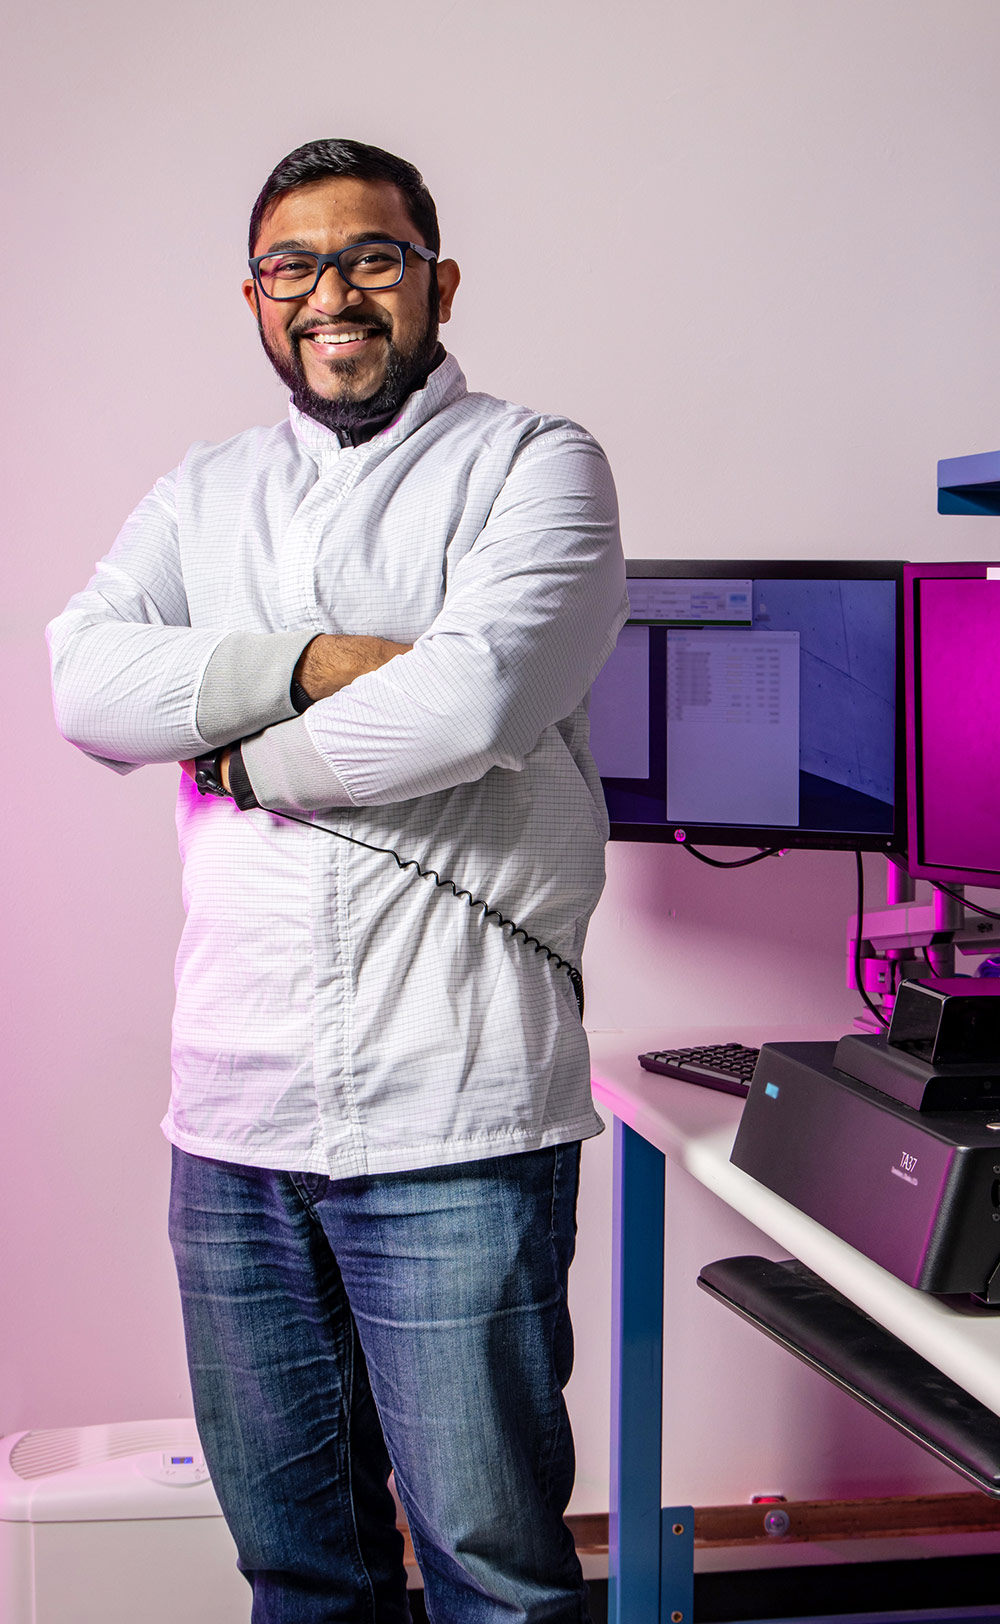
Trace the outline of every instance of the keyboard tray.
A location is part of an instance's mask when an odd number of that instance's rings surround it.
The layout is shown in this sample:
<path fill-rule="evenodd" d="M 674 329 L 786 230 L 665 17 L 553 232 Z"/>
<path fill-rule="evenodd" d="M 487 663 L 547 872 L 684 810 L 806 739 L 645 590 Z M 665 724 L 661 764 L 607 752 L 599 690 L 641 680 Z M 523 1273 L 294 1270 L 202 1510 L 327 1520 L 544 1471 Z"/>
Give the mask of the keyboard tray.
<path fill-rule="evenodd" d="M 988 1495 L 1000 1498 L 1000 1418 L 795 1259 L 775 1263 L 756 1255 L 723 1259 L 702 1268 L 697 1285 L 938 1457 Z"/>

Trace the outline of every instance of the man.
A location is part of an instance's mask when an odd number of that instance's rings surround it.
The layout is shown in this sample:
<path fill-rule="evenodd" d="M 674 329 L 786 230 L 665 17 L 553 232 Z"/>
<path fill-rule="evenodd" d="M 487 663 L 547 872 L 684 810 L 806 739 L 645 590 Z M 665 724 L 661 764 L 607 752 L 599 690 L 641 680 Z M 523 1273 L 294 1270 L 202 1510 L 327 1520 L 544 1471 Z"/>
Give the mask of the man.
<path fill-rule="evenodd" d="M 601 449 L 580 427 L 468 391 L 457 364 L 437 343 L 460 280 L 455 262 L 440 259 L 436 209 L 416 169 L 388 153 L 351 141 L 314 141 L 278 164 L 253 208 L 246 297 L 271 362 L 291 391 L 290 422 L 192 450 L 137 508 L 88 587 L 50 627 L 58 722 L 68 739 L 122 771 L 144 762 L 182 761 L 178 817 L 188 916 L 179 955 L 171 1105 L 163 1126 L 174 1148 L 171 1218 L 199 1433 L 254 1596 L 254 1624 L 406 1620 L 405 1578 L 387 1481 L 392 1463 L 436 1624 L 586 1620 L 585 1586 L 562 1515 L 572 1486 L 573 1450 L 562 1393 L 573 1358 L 565 1286 L 573 1245 L 579 1140 L 598 1131 L 576 992 L 583 935 L 603 880 L 604 809 L 587 742 L 585 696 L 622 623 L 624 582 L 613 487 Z M 517 329 L 540 333 L 537 297 L 517 246 L 502 249 L 523 296 Z"/>

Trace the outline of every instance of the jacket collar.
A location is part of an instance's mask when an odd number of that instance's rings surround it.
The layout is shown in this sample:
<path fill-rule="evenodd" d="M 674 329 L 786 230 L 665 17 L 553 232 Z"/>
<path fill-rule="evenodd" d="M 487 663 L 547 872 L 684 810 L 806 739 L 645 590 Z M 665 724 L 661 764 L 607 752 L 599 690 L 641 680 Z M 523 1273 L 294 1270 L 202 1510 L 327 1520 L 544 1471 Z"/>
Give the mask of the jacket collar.
<path fill-rule="evenodd" d="M 351 453 L 363 455 L 374 450 L 384 451 L 401 442 L 443 408 L 452 404 L 467 393 L 467 384 L 462 370 L 453 356 L 446 354 L 445 359 L 432 371 L 423 387 L 409 395 L 397 415 L 385 428 L 358 447 L 342 446 L 337 434 L 303 413 L 290 400 L 289 405 L 290 426 L 297 442 L 317 461 L 326 462 Z"/>

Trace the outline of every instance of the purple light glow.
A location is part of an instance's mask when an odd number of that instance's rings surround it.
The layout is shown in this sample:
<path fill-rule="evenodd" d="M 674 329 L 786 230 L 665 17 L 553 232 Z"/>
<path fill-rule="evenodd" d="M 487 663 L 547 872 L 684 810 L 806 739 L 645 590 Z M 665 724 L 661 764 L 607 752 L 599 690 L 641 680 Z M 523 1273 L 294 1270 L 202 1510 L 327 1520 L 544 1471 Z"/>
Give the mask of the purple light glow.
<path fill-rule="evenodd" d="M 920 588 L 920 664 L 923 818 L 921 858 L 925 863 L 993 873 L 1000 872 L 1000 750 L 997 721 L 1000 692 L 1000 582 L 978 579 L 923 579 Z"/>

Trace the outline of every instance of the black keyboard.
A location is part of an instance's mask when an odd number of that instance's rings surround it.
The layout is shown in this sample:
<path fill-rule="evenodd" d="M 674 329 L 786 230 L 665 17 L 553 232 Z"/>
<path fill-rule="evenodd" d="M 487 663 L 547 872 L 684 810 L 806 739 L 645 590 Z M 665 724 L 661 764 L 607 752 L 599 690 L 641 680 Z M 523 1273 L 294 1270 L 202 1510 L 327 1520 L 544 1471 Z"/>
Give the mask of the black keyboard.
<path fill-rule="evenodd" d="M 760 1050 L 732 1042 L 691 1048 L 677 1048 L 639 1054 L 639 1062 L 646 1070 L 746 1098 Z"/>

